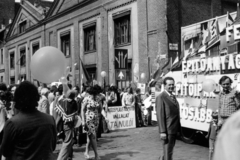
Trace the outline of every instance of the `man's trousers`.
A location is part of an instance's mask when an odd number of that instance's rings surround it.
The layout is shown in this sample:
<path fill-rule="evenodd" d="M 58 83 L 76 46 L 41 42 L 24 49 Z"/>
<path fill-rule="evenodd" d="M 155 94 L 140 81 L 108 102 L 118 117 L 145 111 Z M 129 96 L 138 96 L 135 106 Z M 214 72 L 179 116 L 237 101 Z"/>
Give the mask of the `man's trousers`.
<path fill-rule="evenodd" d="M 161 160 L 172 160 L 173 150 L 175 145 L 176 139 L 176 135 L 174 134 L 170 135 L 172 134 L 168 135 L 167 134 L 167 139 L 165 140 L 160 140 L 162 141 L 163 149 L 163 157 L 162 155 Z"/>

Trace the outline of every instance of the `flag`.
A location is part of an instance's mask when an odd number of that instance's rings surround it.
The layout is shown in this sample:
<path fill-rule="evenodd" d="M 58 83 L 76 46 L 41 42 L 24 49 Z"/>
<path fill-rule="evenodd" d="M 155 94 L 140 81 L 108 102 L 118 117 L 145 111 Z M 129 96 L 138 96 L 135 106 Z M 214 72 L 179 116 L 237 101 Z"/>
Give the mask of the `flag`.
<path fill-rule="evenodd" d="M 217 17 L 211 22 L 210 23 L 210 31 L 211 39 L 212 39 L 217 36 L 219 35 L 218 19 Z"/>
<path fill-rule="evenodd" d="M 178 51 L 175 59 L 174 62 L 173 62 L 171 67 L 173 68 L 173 66 L 179 62 Z"/>
<path fill-rule="evenodd" d="M 82 81 L 81 82 L 83 83 L 85 77 L 85 82 L 90 82 L 91 80 L 91 79 L 82 61 L 80 57 L 79 57 L 82 69 L 83 73 L 82 74 L 82 80 L 81 78 Z"/>
<path fill-rule="evenodd" d="M 234 21 L 230 14 L 228 13 L 230 12 L 227 12 L 226 23 L 226 27 L 228 27 L 232 25 Z"/>
<path fill-rule="evenodd" d="M 189 49 L 185 50 L 185 54 L 184 59 L 185 60 L 194 53 L 194 48 L 193 43 L 194 43 L 192 38 L 191 43 Z"/>

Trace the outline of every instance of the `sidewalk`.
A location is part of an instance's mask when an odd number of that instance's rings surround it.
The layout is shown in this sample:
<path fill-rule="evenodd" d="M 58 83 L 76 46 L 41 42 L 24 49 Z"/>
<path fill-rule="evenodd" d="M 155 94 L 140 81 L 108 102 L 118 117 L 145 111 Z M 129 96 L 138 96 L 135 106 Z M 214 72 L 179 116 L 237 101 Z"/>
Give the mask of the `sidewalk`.
<path fill-rule="evenodd" d="M 138 128 L 132 129 L 115 131 L 107 134 L 102 134 L 102 138 L 98 142 L 98 149 L 101 160 L 158 160 L 162 153 L 162 148 L 158 132 L 158 126 L 150 126 L 148 127 Z M 174 160 L 189 160 L 187 159 L 196 160 L 208 160 L 208 148 L 201 146 L 192 144 L 190 145 L 178 140 L 175 147 L 174 154 Z M 81 147 L 74 147 L 74 160 L 83 160 L 85 159 L 83 154 L 85 150 L 85 145 Z M 95 157 L 93 152 L 91 149 L 90 153 L 90 157 Z M 60 150 L 60 144 L 56 151 Z"/>

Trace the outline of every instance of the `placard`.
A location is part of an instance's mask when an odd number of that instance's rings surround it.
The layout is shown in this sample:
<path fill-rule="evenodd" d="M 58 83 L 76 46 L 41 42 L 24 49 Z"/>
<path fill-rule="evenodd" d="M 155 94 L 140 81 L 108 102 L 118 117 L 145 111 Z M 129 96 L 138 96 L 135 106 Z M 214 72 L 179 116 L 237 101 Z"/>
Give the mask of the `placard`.
<path fill-rule="evenodd" d="M 108 108 L 107 117 L 109 121 L 108 122 L 108 126 L 109 130 L 117 130 L 121 129 L 136 128 L 135 113 L 135 107 L 125 107 L 120 106 L 116 107 L 110 107 Z"/>

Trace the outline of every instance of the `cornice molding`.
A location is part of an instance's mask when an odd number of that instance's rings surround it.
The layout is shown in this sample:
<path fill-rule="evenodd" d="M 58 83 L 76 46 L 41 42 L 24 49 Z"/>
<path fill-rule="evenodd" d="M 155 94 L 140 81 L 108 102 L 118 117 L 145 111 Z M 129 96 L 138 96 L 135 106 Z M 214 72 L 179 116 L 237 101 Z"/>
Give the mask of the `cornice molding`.
<path fill-rule="evenodd" d="M 107 9 L 108 12 L 116 9 L 130 4 L 138 0 L 131 0 L 127 2 L 114 7 Z"/>
<path fill-rule="evenodd" d="M 100 15 L 100 12 L 95 14 L 80 20 L 79 22 L 82 22 L 92 18 L 96 17 Z"/>

